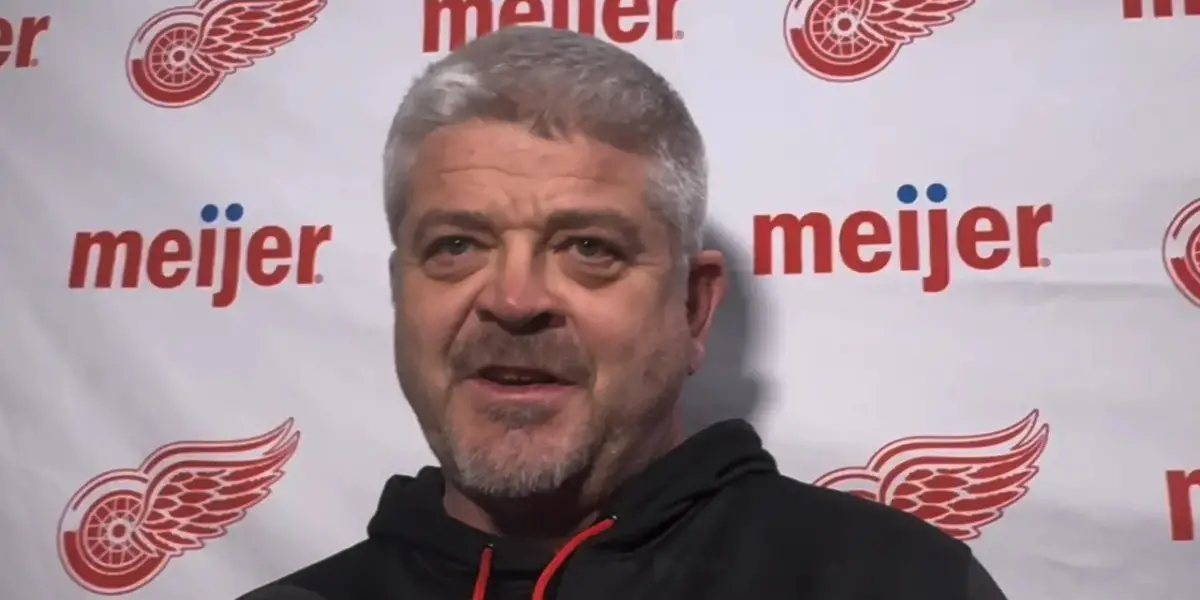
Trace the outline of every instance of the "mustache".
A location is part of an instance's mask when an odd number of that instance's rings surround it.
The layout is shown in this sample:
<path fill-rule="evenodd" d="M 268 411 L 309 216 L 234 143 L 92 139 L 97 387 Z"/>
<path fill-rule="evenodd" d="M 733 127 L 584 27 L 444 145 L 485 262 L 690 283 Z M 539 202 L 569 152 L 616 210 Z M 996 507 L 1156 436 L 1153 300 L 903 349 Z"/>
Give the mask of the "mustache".
<path fill-rule="evenodd" d="M 459 379 L 470 378 L 486 367 L 493 366 L 532 369 L 544 371 L 563 381 L 582 384 L 591 378 L 593 371 L 592 362 L 582 348 L 575 342 L 559 332 L 544 332 L 527 335 L 514 335 L 499 329 L 487 328 L 469 338 L 458 341 L 451 348 L 449 362 L 453 375 Z"/>

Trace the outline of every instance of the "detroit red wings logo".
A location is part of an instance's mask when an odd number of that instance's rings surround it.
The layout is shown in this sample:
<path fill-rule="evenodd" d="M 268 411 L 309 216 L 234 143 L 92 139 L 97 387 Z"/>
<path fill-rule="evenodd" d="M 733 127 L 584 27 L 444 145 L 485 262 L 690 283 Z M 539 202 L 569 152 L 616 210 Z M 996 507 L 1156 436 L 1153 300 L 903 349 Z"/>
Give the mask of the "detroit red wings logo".
<path fill-rule="evenodd" d="M 135 92 L 149 103 L 165 108 L 180 108 L 196 104 L 211 95 L 229 75 L 255 64 L 257 60 L 273 55 L 277 49 L 293 41 L 298 33 L 310 27 L 316 22 L 318 13 L 325 8 L 327 0 L 200 0 L 193 6 L 172 8 L 154 15 L 138 31 L 131 42 L 126 61 L 128 79 Z"/>
<path fill-rule="evenodd" d="M 1189 203 L 1177 212 L 1169 225 L 1163 239 L 1162 250 L 1164 265 L 1171 280 L 1181 294 L 1196 306 L 1200 308 L 1200 198 Z"/>
<path fill-rule="evenodd" d="M 273 485 L 285 474 L 283 468 L 296 452 L 300 436 L 291 418 L 278 427 L 255 438 L 216 442 L 193 441 L 168 444 L 153 452 L 138 468 L 108 471 L 87 482 L 72 496 L 59 523 L 58 549 L 61 562 L 71 578 L 82 587 L 97 594 L 114 595 L 132 592 L 148 584 L 175 558 L 204 547 L 206 542 L 225 535 L 229 526 L 243 519 L 249 509 L 267 498 Z"/>
<path fill-rule="evenodd" d="M 1037 463 L 1048 443 L 1050 426 L 1038 423 L 1039 412 L 1035 410 L 1012 426 L 993 432 L 973 435 L 912 437 L 900 439 L 886 445 L 875 453 L 865 466 L 839 469 L 819 477 L 813 484 L 847 492 L 900 509 L 922 518 L 959 540 L 968 541 L 980 536 L 982 528 L 1000 519 L 1006 509 L 1026 495 L 1030 483 L 1039 472 Z"/>
<path fill-rule="evenodd" d="M 816 77 L 833 82 L 850 82 L 865 79 L 881 71 L 893 61 L 903 47 L 918 39 L 930 36 L 938 27 L 952 22 L 957 13 L 973 5 L 976 0 L 790 0 L 785 16 L 784 33 L 793 57 L 800 66 Z"/>

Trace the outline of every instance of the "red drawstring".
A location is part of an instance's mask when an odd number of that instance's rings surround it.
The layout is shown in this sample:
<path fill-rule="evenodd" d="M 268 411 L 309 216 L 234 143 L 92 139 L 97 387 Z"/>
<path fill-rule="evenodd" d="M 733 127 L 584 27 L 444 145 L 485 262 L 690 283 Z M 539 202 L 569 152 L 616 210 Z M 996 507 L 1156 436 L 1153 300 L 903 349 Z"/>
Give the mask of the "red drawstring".
<path fill-rule="evenodd" d="M 533 593 L 532 600 L 545 600 L 547 589 L 552 579 L 573 552 L 589 539 L 606 531 L 615 524 L 615 518 L 610 517 L 593 525 L 577 534 L 560 549 L 542 572 L 538 579 Z"/>
<path fill-rule="evenodd" d="M 490 576 L 492 562 L 493 548 L 488 545 L 483 551 L 474 591 L 472 596 L 472 600 L 485 600 L 488 580 Z"/>
<path fill-rule="evenodd" d="M 566 543 L 555 555 L 543 570 L 539 577 L 534 589 L 532 600 L 544 600 L 551 581 L 573 552 L 591 538 L 602 533 L 612 527 L 615 523 L 615 517 L 610 517 L 591 526 L 577 534 Z M 487 587 L 492 565 L 493 549 L 489 546 L 483 551 L 472 600 L 485 600 Z"/>

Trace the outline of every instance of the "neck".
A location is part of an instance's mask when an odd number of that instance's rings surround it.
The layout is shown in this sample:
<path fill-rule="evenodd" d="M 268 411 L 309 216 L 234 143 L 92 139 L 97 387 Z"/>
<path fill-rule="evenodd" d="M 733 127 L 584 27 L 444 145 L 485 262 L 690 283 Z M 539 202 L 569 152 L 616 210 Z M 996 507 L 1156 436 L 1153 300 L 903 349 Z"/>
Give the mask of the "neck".
<path fill-rule="evenodd" d="M 598 509 L 622 483 L 642 471 L 652 462 L 680 444 L 684 438 L 681 419 L 673 413 L 666 421 L 628 442 L 608 444 L 599 454 L 593 465 L 552 491 L 516 498 L 500 498 L 472 493 L 447 480 L 443 502 L 447 514 L 458 521 L 481 531 L 495 535 L 539 541 L 558 547 L 600 518 Z"/>

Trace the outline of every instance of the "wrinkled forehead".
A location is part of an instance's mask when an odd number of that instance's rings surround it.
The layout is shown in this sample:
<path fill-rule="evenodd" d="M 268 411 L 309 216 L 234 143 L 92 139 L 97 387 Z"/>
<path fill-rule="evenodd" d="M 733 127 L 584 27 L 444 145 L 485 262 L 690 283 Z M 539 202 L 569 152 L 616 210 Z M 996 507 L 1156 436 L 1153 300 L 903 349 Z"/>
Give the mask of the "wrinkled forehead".
<path fill-rule="evenodd" d="M 648 181 L 647 160 L 582 135 L 573 135 L 552 139 L 535 135 L 524 125 L 486 122 L 472 122 L 443 128 L 429 136 L 419 148 L 412 172 L 412 203 L 406 216 L 418 220 L 427 212 L 461 211 L 506 213 L 519 219 L 542 219 L 565 213 L 581 214 L 586 213 L 621 215 L 633 222 L 654 218 L 646 203 Z"/>
<path fill-rule="evenodd" d="M 494 171 L 514 177 L 533 179 L 572 178 L 580 180 L 579 184 L 616 185 L 640 191 L 646 186 L 647 162 L 643 157 L 626 152 L 581 134 L 569 134 L 552 138 L 536 135 L 527 125 L 482 121 L 472 121 L 441 128 L 427 137 L 419 147 L 413 175 L 417 178 L 443 176 L 463 171 Z"/>

